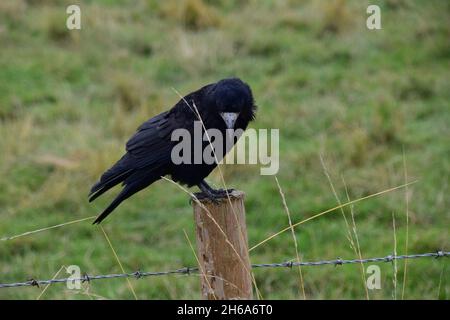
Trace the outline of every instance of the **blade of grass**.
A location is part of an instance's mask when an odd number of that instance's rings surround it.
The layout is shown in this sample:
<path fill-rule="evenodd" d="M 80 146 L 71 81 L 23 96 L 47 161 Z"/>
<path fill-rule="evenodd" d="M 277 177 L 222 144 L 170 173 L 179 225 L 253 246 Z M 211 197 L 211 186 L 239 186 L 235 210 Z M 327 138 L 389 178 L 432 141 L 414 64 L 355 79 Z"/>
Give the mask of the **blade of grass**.
<path fill-rule="evenodd" d="M 405 186 L 405 192 L 406 214 L 406 232 L 405 249 L 405 253 L 403 254 L 407 255 L 408 253 L 409 239 L 409 201 L 408 186 Z M 407 271 L 407 263 L 408 265 L 407 259 L 405 259 L 404 264 L 403 280 L 402 291 L 401 299 L 403 300 L 404 298 L 406 285 Z M 404 148 L 403 150 L 403 161 L 404 177 L 404 181 L 406 182 L 408 178 L 408 176 L 406 164 L 406 158 Z"/>
<path fill-rule="evenodd" d="M 275 180 L 278 187 L 279 191 L 285 211 L 288 217 L 288 220 L 294 242 L 295 249 L 297 262 L 300 263 L 300 258 L 298 248 L 298 244 L 294 229 L 292 226 L 292 222 L 290 213 L 284 194 L 277 178 L 275 174 Z M 304 282 L 303 277 L 302 270 L 300 265 L 298 265 L 299 278 L 299 282 L 304 301 L 305 299 L 306 301 L 306 296 L 304 286 Z"/>
<path fill-rule="evenodd" d="M 0 241 L 6 241 L 15 239 L 21 237 L 37 233 L 45 231 L 52 229 L 58 228 L 69 225 L 77 223 L 91 219 L 93 219 L 97 216 L 91 216 L 89 217 L 80 219 L 67 222 L 39 229 L 22 233 L 17 235 L 6 237 L 1 238 Z"/>
<path fill-rule="evenodd" d="M 442 279 L 445 273 L 446 265 L 446 261 L 444 261 L 442 270 L 440 275 L 438 289 L 438 294 L 437 298 L 438 300 L 441 299 L 441 293 L 442 283 Z M 445 297 L 442 298 L 445 299 Z"/>
<path fill-rule="evenodd" d="M 394 259 L 393 264 L 393 274 L 394 272 L 393 281 L 393 299 L 397 301 L 397 261 L 398 260 Z M 397 256 L 397 245 L 396 228 L 395 215 L 393 211 L 392 213 L 393 227 L 394 255 L 395 256 Z"/>
<path fill-rule="evenodd" d="M 418 180 L 405 184 L 388 189 L 360 198 L 356 199 L 326 210 L 294 224 L 293 226 L 294 228 L 309 221 L 336 210 L 350 205 L 361 201 L 381 195 L 386 193 L 391 192 L 412 184 L 416 183 Z M 291 229 L 291 227 L 287 227 L 279 231 L 258 243 L 248 250 L 251 251 L 274 238 L 279 235 Z"/>
<path fill-rule="evenodd" d="M 362 259 L 358 237 L 357 236 L 356 225 L 354 217 L 354 206 L 350 204 L 350 210 L 352 221 L 352 228 L 351 230 L 345 214 L 344 208 L 340 208 L 342 215 L 344 219 L 347 230 L 347 237 L 350 243 L 351 248 L 354 250 L 355 254 L 360 260 Z M 322 155 L 320 155 L 320 159 L 326 176 L 328 180 L 333 193 L 339 205 L 342 204 L 333 184 L 331 177 L 329 173 Z M 364 267 L 362 263 L 360 265 L 361 277 L 367 300 L 369 300 L 369 295 L 367 287 Z M 346 185 L 343 176 L 341 176 L 344 186 L 346 192 L 347 200 L 350 201 L 349 193 Z M 355 243 L 354 236 L 356 239 L 356 246 Z"/>
<path fill-rule="evenodd" d="M 350 210 L 352 221 L 352 229 L 356 242 L 356 246 L 358 254 L 359 259 L 362 260 L 362 257 L 357 229 L 354 212 L 354 204 L 350 205 Z M 366 299 L 370 301 L 369 292 L 367 286 L 364 264 L 361 261 L 360 265 L 363 284 L 364 290 L 365 288 Z M 350 201 L 350 198 L 346 182 L 345 181 L 343 174 L 341 177 L 345 189 L 347 200 L 348 201 Z"/>
<path fill-rule="evenodd" d="M 50 283 L 46 285 L 42 291 L 37 297 L 36 300 L 40 300 L 40 299 L 46 291 L 51 284 L 52 283 Z M 53 281 L 57 276 L 58 276 L 61 271 L 61 270 L 65 268 L 64 264 L 63 266 L 60 267 L 60 268 L 55 274 L 52 278 Z"/>
<path fill-rule="evenodd" d="M 356 256 L 361 260 L 362 258 L 359 243 L 358 236 L 357 238 L 356 224 L 354 218 L 354 206 L 350 204 L 350 209 L 352 220 L 352 232 L 346 216 L 343 207 L 340 208 L 346 226 L 347 232 L 347 239 L 349 240 L 351 248 L 354 250 Z M 325 174 L 330 185 L 332 191 L 339 205 L 343 205 L 342 204 L 334 186 L 334 185 L 324 160 L 322 154 L 320 154 L 320 160 Z M 361 272 L 363 284 L 364 290 L 365 288 L 366 299 L 369 300 L 369 296 L 367 287 L 366 282 L 365 272 L 363 264 L 361 264 Z M 348 190 L 344 179 L 342 175 L 342 179 L 346 192 L 347 200 L 350 201 Z M 353 237 L 353 235 L 356 239 L 356 246 Z"/>
<path fill-rule="evenodd" d="M 105 237 L 117 262 L 121 269 L 122 273 L 126 273 L 118 256 L 107 234 L 104 229 L 100 224 L 99 226 Z M 128 277 L 126 279 L 129 287 L 136 301 L 138 298 L 130 281 Z"/>
<path fill-rule="evenodd" d="M 338 203 L 338 205 L 342 205 L 342 204 L 338 195 L 335 189 L 334 185 L 330 176 L 324 160 L 322 154 L 319 155 L 321 163 L 324 173 L 330 185 L 330 187 Z M 356 251 L 355 247 L 354 242 L 348 221 L 343 208 L 341 206 L 340 210 L 344 219 L 345 224 L 347 229 L 347 237 L 350 243 L 351 247 Z"/>

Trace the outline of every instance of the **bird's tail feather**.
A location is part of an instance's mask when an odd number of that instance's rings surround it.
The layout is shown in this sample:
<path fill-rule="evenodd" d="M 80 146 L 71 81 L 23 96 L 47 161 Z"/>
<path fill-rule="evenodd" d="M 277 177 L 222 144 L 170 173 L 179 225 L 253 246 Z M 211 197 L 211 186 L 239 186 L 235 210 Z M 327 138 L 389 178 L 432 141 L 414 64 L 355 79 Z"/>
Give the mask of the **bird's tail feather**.
<path fill-rule="evenodd" d="M 89 195 L 89 202 L 93 201 L 101 195 L 116 185 L 125 180 L 128 176 L 132 174 L 133 170 L 134 169 L 130 169 L 130 170 L 125 171 L 113 177 L 106 181 L 100 181 L 95 184 L 92 188 Z"/>
<path fill-rule="evenodd" d="M 125 154 L 117 163 L 105 172 L 97 183 L 93 185 L 90 191 L 89 196 L 89 202 L 91 202 L 108 190 L 123 181 L 134 172 L 134 169 L 130 166 L 128 154 Z"/>
<path fill-rule="evenodd" d="M 130 186 L 125 186 L 125 187 L 119 194 L 110 204 L 96 219 L 93 223 L 94 224 L 98 224 L 108 216 L 120 203 L 135 193 Z"/>
<path fill-rule="evenodd" d="M 157 180 L 160 179 L 161 175 L 154 173 L 150 175 L 144 171 L 140 170 L 128 175 L 128 178 L 123 181 L 125 185 L 121 192 L 118 195 L 110 204 L 97 218 L 94 222 L 94 224 L 98 224 L 108 216 L 120 203 L 139 191 L 151 184 Z M 102 192 L 103 189 L 98 192 Z"/>

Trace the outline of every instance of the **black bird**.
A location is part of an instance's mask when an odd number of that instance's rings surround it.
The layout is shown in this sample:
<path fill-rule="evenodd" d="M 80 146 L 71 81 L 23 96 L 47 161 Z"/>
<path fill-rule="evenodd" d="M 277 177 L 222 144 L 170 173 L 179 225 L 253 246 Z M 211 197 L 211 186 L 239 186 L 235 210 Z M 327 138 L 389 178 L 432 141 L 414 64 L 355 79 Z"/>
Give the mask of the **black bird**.
<path fill-rule="evenodd" d="M 173 108 L 150 119 L 141 125 L 136 132 L 126 144 L 126 152 L 121 159 L 102 175 L 100 179 L 91 189 L 89 196 L 89 202 L 94 200 L 108 190 L 121 182 L 124 187 L 119 194 L 97 218 L 94 223 L 99 223 L 104 219 L 124 200 L 158 180 L 163 176 L 170 175 L 173 180 L 188 186 L 198 186 L 206 197 L 213 199 L 218 196 L 223 196 L 224 190 L 216 190 L 209 186 L 204 180 L 217 165 L 215 162 L 211 164 L 203 163 L 198 164 L 188 163 L 174 164 L 171 158 L 172 149 L 178 142 L 171 139 L 172 132 L 177 129 L 185 128 L 195 138 L 193 134 L 195 121 L 199 121 L 199 115 L 206 130 L 214 128 L 220 130 L 223 136 L 227 138 L 226 129 L 246 129 L 250 121 L 254 120 L 256 108 L 250 87 L 238 78 L 229 78 L 207 85 L 183 97 Z M 210 141 L 202 141 L 202 152 Z M 194 158 L 194 148 L 191 148 L 192 153 L 189 157 Z M 227 152 L 224 140 L 223 155 Z"/>

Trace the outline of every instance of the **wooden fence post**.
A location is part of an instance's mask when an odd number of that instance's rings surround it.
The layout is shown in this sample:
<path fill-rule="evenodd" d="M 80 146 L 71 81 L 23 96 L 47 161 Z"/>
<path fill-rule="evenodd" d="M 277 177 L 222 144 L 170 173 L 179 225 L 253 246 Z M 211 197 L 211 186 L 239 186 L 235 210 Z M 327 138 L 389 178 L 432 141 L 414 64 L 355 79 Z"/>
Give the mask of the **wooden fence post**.
<path fill-rule="evenodd" d="M 200 204 L 193 200 L 193 205 L 196 228 L 196 237 L 202 292 L 202 297 L 209 300 L 236 299 L 252 299 L 252 279 L 245 219 L 244 192 L 235 190 L 229 194 L 230 198 L 226 197 L 218 199 L 219 203 L 215 204 L 208 199 L 199 200 Z"/>

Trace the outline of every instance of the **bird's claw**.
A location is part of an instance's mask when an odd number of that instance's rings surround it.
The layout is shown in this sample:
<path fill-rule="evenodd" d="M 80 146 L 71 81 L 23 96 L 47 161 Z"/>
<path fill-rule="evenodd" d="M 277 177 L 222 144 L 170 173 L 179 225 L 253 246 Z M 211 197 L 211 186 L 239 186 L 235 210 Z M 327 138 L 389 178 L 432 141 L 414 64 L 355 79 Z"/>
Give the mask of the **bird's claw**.
<path fill-rule="evenodd" d="M 224 196 L 230 195 L 235 189 L 231 188 L 232 189 L 219 189 L 215 190 L 215 195 Z"/>
<path fill-rule="evenodd" d="M 228 195 L 232 193 L 234 189 L 226 189 L 228 190 L 221 189 L 217 189 L 219 190 L 215 190 L 212 192 L 204 192 L 196 193 L 194 194 L 195 198 L 191 197 L 190 202 L 192 205 L 192 201 L 196 199 L 200 200 L 207 199 L 211 201 L 213 203 L 217 205 L 220 203 L 219 199 L 226 198 L 228 193 Z"/>
<path fill-rule="evenodd" d="M 190 202 L 192 205 L 192 201 L 198 200 L 200 201 L 206 199 L 210 200 L 212 202 L 217 205 L 219 202 L 217 199 L 217 195 L 216 195 L 212 193 L 198 192 L 200 193 L 194 193 L 194 197 L 191 197 Z"/>

